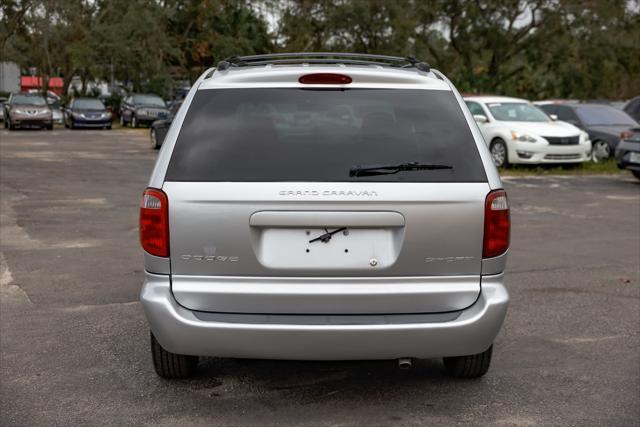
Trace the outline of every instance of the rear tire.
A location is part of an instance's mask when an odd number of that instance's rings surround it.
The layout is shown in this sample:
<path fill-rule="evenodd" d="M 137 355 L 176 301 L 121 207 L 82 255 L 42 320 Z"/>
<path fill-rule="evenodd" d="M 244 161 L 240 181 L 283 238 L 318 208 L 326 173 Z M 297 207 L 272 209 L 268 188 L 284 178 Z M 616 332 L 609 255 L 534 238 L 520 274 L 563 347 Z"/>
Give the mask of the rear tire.
<path fill-rule="evenodd" d="M 196 372 L 198 361 L 198 356 L 192 356 L 176 354 L 169 352 L 162 347 L 151 332 L 150 337 L 151 350 L 154 367 L 157 374 L 161 377 L 167 379 L 174 379 L 187 378 L 191 376 Z"/>
<path fill-rule="evenodd" d="M 599 163 L 607 160 L 611 155 L 612 151 L 610 145 L 605 141 L 598 140 L 593 143 L 591 156 L 593 163 Z"/>
<path fill-rule="evenodd" d="M 634 170 L 631 171 L 635 178 L 636 178 L 640 180 L 640 171 Z"/>
<path fill-rule="evenodd" d="M 467 356 L 449 357 L 445 357 L 443 360 L 446 371 L 450 375 L 457 378 L 476 378 L 485 375 L 489 369 L 492 355 L 492 345 L 489 349 L 481 353 Z"/>

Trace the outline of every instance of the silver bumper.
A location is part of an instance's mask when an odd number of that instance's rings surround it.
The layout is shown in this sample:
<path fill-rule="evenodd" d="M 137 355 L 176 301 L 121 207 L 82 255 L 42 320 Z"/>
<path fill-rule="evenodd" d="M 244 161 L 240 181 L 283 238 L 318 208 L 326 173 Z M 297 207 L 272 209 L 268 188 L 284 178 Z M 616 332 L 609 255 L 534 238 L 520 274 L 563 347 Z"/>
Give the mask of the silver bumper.
<path fill-rule="evenodd" d="M 506 313 L 509 296 L 503 284 L 503 275 L 483 276 L 481 293 L 477 301 L 467 309 L 461 310 L 454 320 L 419 323 L 390 322 L 370 324 L 305 324 L 224 322 L 224 315 L 218 315 L 215 321 L 203 320 L 192 311 L 184 308 L 176 302 L 171 292 L 169 276 L 147 273 L 141 296 L 141 301 L 151 328 L 158 341 L 166 350 L 181 354 L 205 356 L 248 358 L 305 360 L 343 360 L 394 359 L 402 357 L 429 358 L 475 354 L 486 350 L 493 342 L 503 322 Z"/>

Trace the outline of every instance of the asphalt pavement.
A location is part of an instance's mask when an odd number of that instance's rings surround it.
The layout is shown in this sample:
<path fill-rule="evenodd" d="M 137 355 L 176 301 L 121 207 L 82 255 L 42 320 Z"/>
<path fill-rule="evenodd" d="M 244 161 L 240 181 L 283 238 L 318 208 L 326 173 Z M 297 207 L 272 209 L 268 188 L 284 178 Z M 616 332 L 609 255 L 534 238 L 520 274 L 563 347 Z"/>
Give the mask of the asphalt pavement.
<path fill-rule="evenodd" d="M 374 425 L 481 424 L 556 425 L 638 425 L 640 418 L 640 182 L 629 175 L 564 177 L 516 177 L 504 179 L 511 200 L 513 231 L 506 281 L 512 299 L 506 322 L 496 342 L 490 372 L 479 380 L 454 380 L 445 376 L 439 360 L 418 361 L 410 371 L 400 371 L 394 361 L 322 362 L 204 359 L 195 379 L 170 382 L 156 377 L 149 353 L 149 333 L 138 298 L 143 276 L 142 257 L 137 238 L 138 204 L 156 156 L 148 143 L 147 130 L 77 131 L 58 129 L 51 131 L 0 131 L 1 270 L 0 275 L 0 402 L 1 425 Z"/>

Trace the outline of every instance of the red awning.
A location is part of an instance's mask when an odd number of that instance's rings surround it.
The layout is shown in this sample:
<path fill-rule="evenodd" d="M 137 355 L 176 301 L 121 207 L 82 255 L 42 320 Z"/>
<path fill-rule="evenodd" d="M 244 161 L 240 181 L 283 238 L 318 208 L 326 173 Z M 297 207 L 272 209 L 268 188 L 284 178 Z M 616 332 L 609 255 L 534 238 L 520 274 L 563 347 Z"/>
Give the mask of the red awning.
<path fill-rule="evenodd" d="M 26 91 L 30 89 L 42 89 L 42 78 L 38 76 L 21 76 L 21 90 Z M 50 77 L 48 83 L 48 89 L 59 95 L 62 95 L 62 90 L 64 82 L 62 78 L 56 77 Z"/>

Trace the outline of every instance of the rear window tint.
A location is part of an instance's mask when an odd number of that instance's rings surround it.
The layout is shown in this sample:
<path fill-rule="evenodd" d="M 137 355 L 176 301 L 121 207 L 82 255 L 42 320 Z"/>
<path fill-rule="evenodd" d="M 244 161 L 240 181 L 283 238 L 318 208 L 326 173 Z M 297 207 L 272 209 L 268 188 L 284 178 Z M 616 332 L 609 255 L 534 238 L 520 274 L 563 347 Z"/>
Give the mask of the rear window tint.
<path fill-rule="evenodd" d="M 261 89 L 220 89 L 202 90 L 196 93 L 182 125 L 166 175 L 166 181 L 230 181 L 253 182 L 286 181 L 313 181 L 454 182 L 483 182 L 486 178 L 477 148 L 459 105 L 451 92 L 431 90 L 361 89 L 336 90 L 285 88 L 265 88 Z M 453 169 L 422 171 L 405 171 L 390 175 L 349 177 L 349 169 L 355 166 L 390 165 L 408 162 L 432 163 L 452 165 Z"/>

